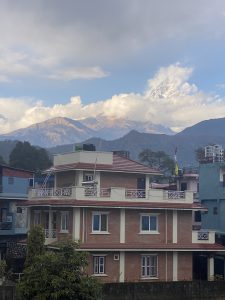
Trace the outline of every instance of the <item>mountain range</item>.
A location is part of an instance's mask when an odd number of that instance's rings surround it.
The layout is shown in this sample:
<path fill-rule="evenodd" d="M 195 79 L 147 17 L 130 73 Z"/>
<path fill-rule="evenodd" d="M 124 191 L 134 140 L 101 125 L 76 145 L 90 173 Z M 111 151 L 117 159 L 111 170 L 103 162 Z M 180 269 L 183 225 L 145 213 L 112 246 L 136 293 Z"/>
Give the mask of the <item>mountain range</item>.
<path fill-rule="evenodd" d="M 28 141 L 32 144 L 44 147 L 52 147 L 58 145 L 73 143 L 78 143 L 92 137 L 99 137 L 104 139 L 111 140 L 118 138 L 126 134 L 130 131 L 134 129 L 141 132 L 152 133 L 157 133 L 174 134 L 170 129 L 158 124 L 154 124 L 150 122 L 139 122 L 122 119 L 110 118 L 100 116 L 96 118 L 88 118 L 81 120 L 73 120 L 68 118 L 58 117 L 39 123 L 30 126 L 26 128 L 19 129 L 9 133 L 0 135 L 0 140 L 13 140 Z"/>
<path fill-rule="evenodd" d="M 177 154 L 179 165 L 184 166 L 192 164 L 196 165 L 195 152 L 196 149 L 212 143 L 221 144 L 225 149 L 225 118 L 206 120 L 185 129 L 179 133 L 174 134 L 168 129 L 162 126 L 149 123 L 129 121 L 120 119 L 109 119 L 102 117 L 97 119 L 91 118 L 82 121 L 77 121 L 66 118 L 56 118 L 15 131 L 7 135 L 1 135 L 0 139 L 9 141 L 0 141 L 0 154 L 8 161 L 8 154 L 15 144 L 15 141 L 8 140 L 28 140 L 32 145 L 46 146 L 51 153 L 59 153 L 72 151 L 75 143 L 85 142 L 95 144 L 97 150 L 107 151 L 118 150 L 129 150 L 131 159 L 138 159 L 138 155 L 143 149 L 148 148 L 154 151 L 163 150 L 173 158 L 176 147 L 178 150 Z M 160 132 L 164 131 L 171 134 L 154 133 L 158 130 Z"/>

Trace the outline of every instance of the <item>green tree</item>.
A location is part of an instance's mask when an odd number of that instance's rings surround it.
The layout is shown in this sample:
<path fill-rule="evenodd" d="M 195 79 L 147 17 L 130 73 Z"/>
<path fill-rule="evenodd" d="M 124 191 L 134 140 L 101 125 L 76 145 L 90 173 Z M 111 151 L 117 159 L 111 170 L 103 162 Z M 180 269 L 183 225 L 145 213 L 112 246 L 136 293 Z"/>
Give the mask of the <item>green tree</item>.
<path fill-rule="evenodd" d="M 44 246 L 45 239 L 44 230 L 42 226 L 39 225 L 34 227 L 29 231 L 28 235 L 28 239 L 27 252 L 25 264 L 27 266 L 31 265 L 34 260 L 36 256 L 44 254 L 45 250 L 45 244 Z"/>
<path fill-rule="evenodd" d="M 201 161 L 205 159 L 205 152 L 204 148 L 200 147 L 196 149 L 195 152 L 196 159 L 197 161 Z"/>
<path fill-rule="evenodd" d="M 49 168 L 52 164 L 52 163 L 46 150 L 42 148 L 37 148 L 33 146 L 28 142 L 18 142 L 15 147 L 12 151 L 9 157 L 9 165 L 13 167 L 20 168 L 37 172 L 41 171 L 41 170 Z"/>
<path fill-rule="evenodd" d="M 164 151 L 157 151 L 155 152 L 149 149 L 144 149 L 141 153 L 140 151 L 139 157 L 140 161 L 144 163 L 153 168 L 156 168 L 165 173 L 170 173 L 171 175 L 174 171 L 175 165 L 174 160 L 169 157 Z"/>
<path fill-rule="evenodd" d="M 58 251 L 47 251 L 40 255 L 35 255 L 34 259 L 31 265 L 27 266 L 24 271 L 24 275 L 18 285 L 18 289 L 20 293 L 21 299 L 33 299 L 48 300 L 52 299 L 63 300 L 75 299 L 80 300 L 96 300 L 101 298 L 101 287 L 95 278 L 87 276 L 84 271 L 87 264 L 87 254 L 77 250 L 77 243 L 71 242 L 67 242 L 61 246 Z"/>

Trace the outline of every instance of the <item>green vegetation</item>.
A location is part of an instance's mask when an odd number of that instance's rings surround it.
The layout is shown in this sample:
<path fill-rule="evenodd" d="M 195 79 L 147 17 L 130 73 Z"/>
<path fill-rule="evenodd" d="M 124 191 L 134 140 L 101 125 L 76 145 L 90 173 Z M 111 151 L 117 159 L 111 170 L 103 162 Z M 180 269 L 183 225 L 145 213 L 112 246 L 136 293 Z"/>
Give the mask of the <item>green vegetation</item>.
<path fill-rule="evenodd" d="M 95 278 L 86 276 L 85 269 L 87 265 L 87 254 L 78 250 L 78 244 L 69 240 L 63 244 L 56 251 L 45 250 L 43 239 L 43 231 L 40 227 L 31 229 L 29 234 L 28 245 L 28 257 L 26 262 L 26 266 L 24 270 L 24 275 L 18 285 L 18 289 L 21 299 L 26 300 L 30 299 L 51 300 L 49 299 L 66 300 L 74 299 L 81 300 L 101 300 L 101 287 Z M 37 251 L 35 253 L 35 247 L 37 247 Z"/>
<path fill-rule="evenodd" d="M 164 151 L 157 151 L 155 152 L 149 149 L 144 149 L 141 153 L 140 151 L 139 157 L 140 161 L 144 163 L 153 168 L 154 168 L 158 169 L 164 173 L 169 175 L 173 174 L 175 166 L 174 160 L 169 157 Z"/>
<path fill-rule="evenodd" d="M 39 172 L 50 167 L 52 163 L 46 150 L 42 148 L 37 148 L 33 146 L 28 142 L 17 142 L 16 146 L 15 147 L 12 151 L 9 157 L 9 165 L 12 167 L 20 168 L 36 172 Z"/>

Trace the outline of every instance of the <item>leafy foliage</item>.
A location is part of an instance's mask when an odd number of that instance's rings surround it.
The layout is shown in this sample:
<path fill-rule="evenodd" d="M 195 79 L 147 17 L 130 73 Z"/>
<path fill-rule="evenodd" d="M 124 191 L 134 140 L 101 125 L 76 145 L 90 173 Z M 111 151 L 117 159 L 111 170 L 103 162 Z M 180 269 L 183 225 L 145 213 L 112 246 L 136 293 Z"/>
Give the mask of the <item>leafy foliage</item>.
<path fill-rule="evenodd" d="M 31 171 L 38 172 L 51 166 L 53 164 L 52 163 L 46 150 L 42 148 L 37 148 L 33 146 L 28 142 L 18 142 L 15 147 L 12 151 L 9 157 L 9 165 L 13 167 L 20 168 Z"/>
<path fill-rule="evenodd" d="M 169 173 L 172 174 L 174 170 L 175 164 L 174 165 L 174 160 L 169 157 L 164 151 L 157 151 L 155 152 L 149 149 L 144 149 L 141 153 L 140 151 L 139 157 L 140 161 L 147 164 L 149 166 L 153 168 L 156 168 L 160 170 L 165 173 Z"/>
<path fill-rule="evenodd" d="M 44 245 L 45 240 L 44 229 L 42 228 L 43 227 L 39 225 L 34 227 L 30 230 L 30 231 L 28 235 L 28 241 L 27 250 L 26 263 L 25 261 L 26 266 L 28 266 L 32 264 L 36 256 L 44 254 L 45 250 L 45 246 Z"/>
<path fill-rule="evenodd" d="M 196 160 L 199 161 L 206 159 L 205 158 L 205 152 L 204 148 L 200 147 L 195 150 Z"/>
<path fill-rule="evenodd" d="M 89 277 L 85 274 L 84 270 L 87 265 L 87 254 L 83 252 L 77 251 L 78 244 L 70 241 L 62 245 L 58 251 L 47 251 L 40 255 L 35 255 L 32 263 L 25 268 L 23 277 L 18 286 L 19 291 L 21 295 L 21 299 L 35 299 L 48 300 L 52 299 L 65 300 L 73 299 L 82 300 L 96 300 L 101 298 L 101 287 L 95 278 Z"/>

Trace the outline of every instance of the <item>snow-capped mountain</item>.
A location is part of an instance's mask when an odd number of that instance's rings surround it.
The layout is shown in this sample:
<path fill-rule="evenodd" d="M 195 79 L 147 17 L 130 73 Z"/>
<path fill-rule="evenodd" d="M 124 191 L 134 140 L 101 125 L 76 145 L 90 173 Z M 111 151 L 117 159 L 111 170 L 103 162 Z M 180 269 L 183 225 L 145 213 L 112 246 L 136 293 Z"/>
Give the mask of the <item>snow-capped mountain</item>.
<path fill-rule="evenodd" d="M 32 144 L 44 147 L 49 147 L 66 144 L 78 143 L 92 137 L 100 137 L 109 140 L 121 137 L 125 134 L 134 129 L 141 132 L 154 133 L 174 134 L 171 130 L 160 125 L 153 124 L 150 122 L 139 122 L 122 119 L 108 118 L 101 116 L 97 118 L 89 118 L 81 120 L 73 120 L 68 118 L 58 117 L 39 123 L 31 125 L 31 126 L 14 131 L 7 134 L 0 135 L 0 140 L 15 140 L 28 141 Z"/>

